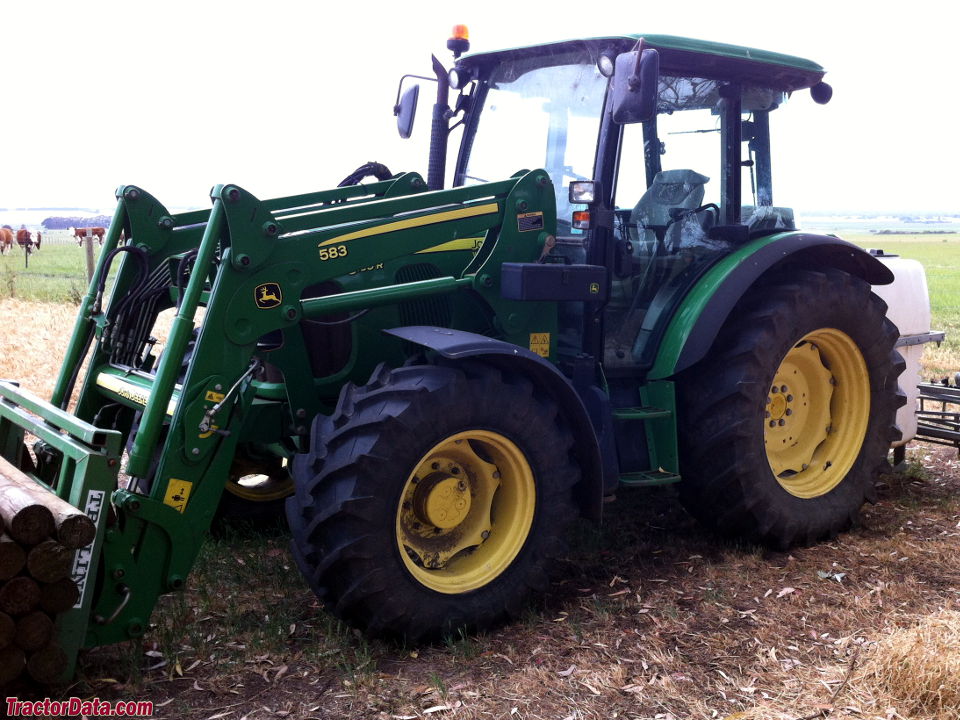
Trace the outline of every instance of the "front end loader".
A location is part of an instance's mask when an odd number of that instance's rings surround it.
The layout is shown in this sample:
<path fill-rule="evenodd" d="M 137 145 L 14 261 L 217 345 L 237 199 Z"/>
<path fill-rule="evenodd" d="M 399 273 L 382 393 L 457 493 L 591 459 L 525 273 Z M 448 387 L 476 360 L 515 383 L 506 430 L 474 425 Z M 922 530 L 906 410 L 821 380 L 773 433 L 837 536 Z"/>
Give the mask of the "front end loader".
<path fill-rule="evenodd" d="M 93 280 L 82 303 L 50 403 L 9 382 L 0 382 L 0 473 L 32 484 L 85 513 L 97 526 L 94 539 L 71 555 L 75 602 L 58 613 L 54 641 L 7 659 L 13 677 L 41 650 L 61 661 L 47 664 L 44 679 L 70 677 L 80 649 L 143 636 L 159 595 L 183 590 L 204 537 L 217 515 L 255 517 L 285 507 L 296 565 L 327 608 L 362 631 L 420 642 L 453 630 L 490 627 L 517 616 L 530 596 L 546 589 L 564 546 L 565 528 L 578 515 L 599 520 L 603 501 L 624 488 L 676 483 L 686 508 L 714 530 L 782 547 L 827 538 L 847 528 L 873 492 L 874 471 L 898 436 L 898 333 L 871 287 L 896 281 L 883 261 L 835 237 L 799 231 L 790 208 L 774 206 L 769 115 L 791 94 L 808 89 L 819 103 L 830 99 L 821 68 L 808 60 L 746 48 L 664 36 L 617 36 L 466 55 L 464 39 L 452 43 L 459 59 L 449 75 L 438 60 L 428 179 L 369 164 L 348 179 L 374 172 L 377 182 L 264 201 L 236 185 L 216 185 L 210 210 L 174 214 L 139 187 L 123 186 Z M 412 132 L 418 91 L 409 89 L 396 103 L 402 136 Z M 464 128 L 451 189 L 444 189 L 448 134 Z M 24 602 L 10 619 L 15 626 L 38 605 Z M 504 180 L 503 162 L 529 167 Z"/>
<path fill-rule="evenodd" d="M 126 186 L 118 189 L 118 207 L 93 280 L 82 305 L 50 403 L 9 382 L 0 383 L 0 446 L 11 464 L 75 507 L 84 509 L 97 524 L 96 542 L 79 552 L 71 573 L 80 591 L 74 607 L 60 616 L 59 644 L 71 659 L 79 649 L 143 635 L 159 594 L 181 590 L 223 495 L 253 507 L 287 496 L 294 456 L 307 463 L 311 423 L 345 410 L 340 388 L 383 374 L 384 362 L 399 366 L 416 354 L 417 336 L 410 320 L 470 328 L 462 336 L 508 338 L 514 348 L 538 334 L 547 353 L 557 322 L 547 307 L 501 298 L 500 266 L 538 260 L 555 228 L 553 185 L 542 171 L 519 173 L 507 181 L 431 193 L 417 174 L 401 174 L 388 181 L 263 202 L 236 186 L 216 186 L 211 211 L 173 214 L 141 188 Z M 432 517 L 448 491 L 464 498 L 457 484 L 443 483 L 426 501 Z M 497 483 L 488 478 L 485 496 L 472 500 L 491 513 Z M 491 439 L 491 452 L 517 453 L 508 439 Z M 439 538 L 418 536 L 424 556 Z M 110 291 L 105 291 L 110 264 L 119 263 Z M 494 407 L 498 397 L 473 399 Z M 405 329 L 386 336 L 379 331 L 400 326 Z M 358 350 L 376 342 L 377 351 Z M 541 357 L 523 348 L 523 356 Z"/>

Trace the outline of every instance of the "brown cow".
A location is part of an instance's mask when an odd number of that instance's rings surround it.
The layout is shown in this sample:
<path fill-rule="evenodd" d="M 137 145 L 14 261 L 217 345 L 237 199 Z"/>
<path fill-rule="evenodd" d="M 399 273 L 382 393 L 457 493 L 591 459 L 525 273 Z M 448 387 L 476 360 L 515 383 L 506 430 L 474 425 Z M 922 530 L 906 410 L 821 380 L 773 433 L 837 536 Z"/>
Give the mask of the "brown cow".
<path fill-rule="evenodd" d="M 102 227 L 91 227 L 89 228 L 72 228 L 73 235 L 77 240 L 78 246 L 82 246 L 84 238 L 88 235 L 96 236 L 98 240 L 98 244 L 102 246 L 104 237 L 106 230 Z"/>
<path fill-rule="evenodd" d="M 0 228 L 0 254 L 4 254 L 8 250 L 12 248 L 14 240 L 14 236 L 13 231 L 9 228 L 3 227 L 5 228 Z"/>
<path fill-rule="evenodd" d="M 33 242 L 32 233 L 23 226 L 16 233 L 17 244 L 28 252 L 32 251 Z"/>

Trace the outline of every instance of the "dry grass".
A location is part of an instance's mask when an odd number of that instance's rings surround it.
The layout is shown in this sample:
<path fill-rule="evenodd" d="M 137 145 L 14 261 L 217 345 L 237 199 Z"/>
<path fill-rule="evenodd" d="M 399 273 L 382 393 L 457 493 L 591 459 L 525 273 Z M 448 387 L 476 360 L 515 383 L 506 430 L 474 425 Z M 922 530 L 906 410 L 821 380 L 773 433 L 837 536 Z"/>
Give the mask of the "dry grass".
<path fill-rule="evenodd" d="M 960 716 L 960 612 L 944 610 L 921 619 L 913 627 L 897 630 L 880 640 L 865 664 L 857 682 L 865 689 L 879 694 L 884 704 L 904 708 L 900 712 L 909 716 L 924 715 L 930 717 L 954 720 Z"/>
<path fill-rule="evenodd" d="M 45 399 L 50 397 L 77 316 L 77 306 L 65 304 L 41 303 L 10 298 L 0 299 L 0 378 L 19 381 L 22 387 Z"/>
<path fill-rule="evenodd" d="M 910 473 L 885 477 L 877 504 L 864 508 L 861 526 L 832 542 L 782 553 L 716 540 L 682 512 L 671 490 L 625 491 L 607 509 L 603 527 L 580 527 L 562 577 L 542 604 L 515 624 L 479 637 L 453 637 L 438 646 L 415 648 L 366 641 L 340 625 L 319 607 L 288 555 L 283 534 L 215 541 L 206 545 L 186 593 L 164 597 L 143 642 L 94 650 L 81 659 L 80 682 L 64 694 L 156 701 L 156 717 L 238 720 L 330 718 L 443 718 L 697 720 L 788 720 L 829 718 L 944 720 L 958 717 L 956 679 L 937 693 L 937 672 L 957 674 L 960 597 L 960 466 L 952 450 L 919 446 L 908 453 L 914 462 Z M 7 300 L 0 302 L 0 377 L 15 377 L 40 394 L 48 393 L 73 321 L 74 309 Z"/>

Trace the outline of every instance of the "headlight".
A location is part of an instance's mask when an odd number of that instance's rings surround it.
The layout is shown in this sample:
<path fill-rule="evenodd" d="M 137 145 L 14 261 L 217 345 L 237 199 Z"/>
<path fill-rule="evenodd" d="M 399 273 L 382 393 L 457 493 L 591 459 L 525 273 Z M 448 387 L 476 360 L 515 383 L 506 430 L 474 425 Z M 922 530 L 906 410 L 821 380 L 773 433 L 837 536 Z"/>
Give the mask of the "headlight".
<path fill-rule="evenodd" d="M 448 72 L 448 80 L 451 88 L 457 90 L 466 86 L 472 79 L 472 74 L 463 68 L 455 67 Z"/>
<path fill-rule="evenodd" d="M 614 55 L 609 51 L 604 51 L 599 57 L 597 61 L 597 66 L 599 71 L 603 76 L 608 78 L 613 76 L 615 67 Z"/>
<path fill-rule="evenodd" d="M 572 181 L 569 186 L 569 201 L 574 204 L 591 204 L 595 202 L 596 198 L 596 189 L 597 183 L 593 181 Z"/>

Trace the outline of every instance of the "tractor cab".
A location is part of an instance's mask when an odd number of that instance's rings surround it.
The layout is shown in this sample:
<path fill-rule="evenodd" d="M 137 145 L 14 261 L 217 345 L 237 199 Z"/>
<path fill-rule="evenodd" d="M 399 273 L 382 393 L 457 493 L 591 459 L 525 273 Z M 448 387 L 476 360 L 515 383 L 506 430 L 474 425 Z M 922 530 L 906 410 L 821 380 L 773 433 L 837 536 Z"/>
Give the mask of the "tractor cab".
<path fill-rule="evenodd" d="M 798 89 L 811 88 L 815 101 L 825 102 L 831 94 L 818 64 L 796 57 L 724 44 L 666 36 L 638 35 L 577 40 L 461 56 L 445 80 L 461 94 L 449 114 L 460 114 L 463 131 L 453 177 L 454 186 L 475 184 L 500 177 L 506 168 L 545 168 L 554 183 L 557 209 L 556 246 L 549 260 L 603 266 L 608 270 L 609 288 L 606 303 L 578 304 L 561 307 L 561 350 L 586 351 L 603 362 L 606 374 L 643 375 L 652 365 L 666 325 L 688 290 L 718 260 L 752 238 L 795 229 L 792 209 L 774 204 L 769 117 Z M 438 155 L 447 140 L 433 135 L 430 168 L 442 167 Z"/>

